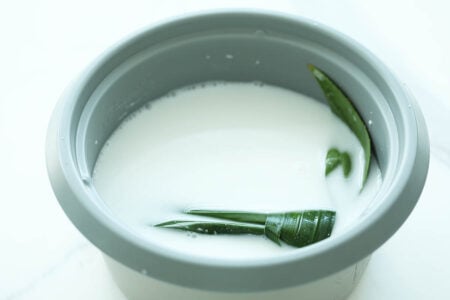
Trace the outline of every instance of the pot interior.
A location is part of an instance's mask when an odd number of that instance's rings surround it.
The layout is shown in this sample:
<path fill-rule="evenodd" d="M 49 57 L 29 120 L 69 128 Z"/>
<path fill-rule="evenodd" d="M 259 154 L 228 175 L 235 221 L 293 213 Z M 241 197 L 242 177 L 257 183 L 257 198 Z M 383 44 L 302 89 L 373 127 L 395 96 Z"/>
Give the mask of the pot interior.
<path fill-rule="evenodd" d="M 395 115 L 396 108 L 390 99 L 394 96 L 390 90 L 385 87 L 375 72 L 369 73 L 370 68 L 361 61 L 350 61 L 337 49 L 330 48 L 304 37 L 285 35 L 284 33 L 244 28 L 230 28 L 218 30 L 209 30 L 193 34 L 188 34 L 167 40 L 156 45 L 150 45 L 141 51 L 128 57 L 104 77 L 88 98 L 82 113 L 77 131 L 78 161 L 84 173 L 91 174 L 100 150 L 110 135 L 127 116 L 146 104 L 178 88 L 207 81 L 257 81 L 285 88 L 305 94 L 320 101 L 325 102 L 324 95 L 306 67 L 311 63 L 327 72 L 340 86 L 352 100 L 366 124 L 371 135 L 375 154 L 384 177 L 390 161 L 394 161 L 399 140 Z"/>

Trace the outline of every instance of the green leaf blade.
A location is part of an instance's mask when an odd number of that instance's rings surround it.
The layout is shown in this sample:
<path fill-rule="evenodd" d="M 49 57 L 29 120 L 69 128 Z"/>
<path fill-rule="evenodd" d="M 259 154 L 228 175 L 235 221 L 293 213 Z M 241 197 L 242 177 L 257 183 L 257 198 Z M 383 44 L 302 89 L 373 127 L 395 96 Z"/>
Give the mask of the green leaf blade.
<path fill-rule="evenodd" d="M 352 166 L 352 164 L 350 156 L 347 152 L 343 152 L 342 154 L 341 152 L 341 162 L 343 169 L 344 177 L 346 177 L 347 178 L 351 172 Z"/>
<path fill-rule="evenodd" d="M 361 145 L 364 151 L 365 164 L 363 170 L 363 187 L 366 182 L 370 167 L 371 153 L 371 140 L 367 128 L 356 109 L 351 102 L 335 82 L 328 77 L 325 73 L 313 65 L 309 64 L 308 67 L 324 93 L 328 103 L 333 113 L 339 117 L 351 130 L 355 134 Z"/>
<path fill-rule="evenodd" d="M 266 214 L 234 211 L 232 217 L 236 214 L 242 219 L 244 214 L 264 216 L 265 220 L 264 224 L 257 223 L 221 222 L 186 220 L 173 220 L 154 225 L 155 227 L 159 227 L 194 232 L 201 234 L 245 234 L 264 235 L 270 240 L 281 246 L 281 241 L 295 247 L 303 247 L 317 242 L 330 236 L 334 225 L 335 217 L 336 212 L 327 210 L 307 210 L 303 211 Z M 223 211 L 205 210 L 189 210 L 190 214 L 198 214 L 204 216 L 212 216 L 217 214 L 219 218 L 223 217 Z"/>
<path fill-rule="evenodd" d="M 328 152 L 326 158 L 326 166 L 325 175 L 327 176 L 333 171 L 340 165 L 342 165 L 344 176 L 345 177 L 347 178 L 350 174 L 352 169 L 352 165 L 351 158 L 348 152 L 341 152 L 337 149 L 335 148 L 331 148 Z"/>
<path fill-rule="evenodd" d="M 241 223 L 229 223 L 198 221 L 174 220 L 154 225 L 155 227 L 159 227 L 194 232 L 201 234 L 245 234 L 264 235 L 264 225 L 257 225 Z"/>
<path fill-rule="evenodd" d="M 340 153 L 337 149 L 333 148 L 329 150 L 326 157 L 326 169 L 325 173 L 326 177 L 328 175 L 338 167 L 341 162 L 341 157 Z"/>
<path fill-rule="evenodd" d="M 262 224 L 266 222 L 267 215 L 262 213 L 258 213 L 238 211 L 214 210 L 188 210 L 184 213 L 194 215 L 205 216 L 217 218 L 230 220 L 234 221 L 251 223 Z"/>

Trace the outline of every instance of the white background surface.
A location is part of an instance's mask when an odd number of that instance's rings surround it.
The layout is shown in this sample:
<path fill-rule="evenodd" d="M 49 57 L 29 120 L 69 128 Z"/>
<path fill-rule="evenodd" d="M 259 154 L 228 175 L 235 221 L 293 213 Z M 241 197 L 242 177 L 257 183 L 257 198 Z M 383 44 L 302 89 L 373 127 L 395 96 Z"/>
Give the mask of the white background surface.
<path fill-rule="evenodd" d="M 447 0 L 396 1 L 378 0 L 362 1 L 352 0 L 330 1 L 319 0 L 233 1 L 192 1 L 187 0 L 141 1 L 25 1 L 0 1 L 0 269 L 0 300 L 25 299 L 94 299 L 125 300 L 108 275 L 98 250 L 85 240 L 64 215 L 51 191 L 45 168 L 45 137 L 47 124 L 52 110 L 63 89 L 88 63 L 109 46 L 125 36 L 143 27 L 171 16 L 200 9 L 232 7 L 262 8 L 302 15 L 331 26 L 353 37 L 372 51 L 407 85 L 418 100 L 427 119 L 431 140 L 431 158 L 429 176 L 420 202 L 406 223 L 388 242 L 375 252 L 361 283 L 350 300 L 407 299 L 448 299 L 450 292 L 450 198 L 448 194 L 450 179 L 450 7 Z"/>

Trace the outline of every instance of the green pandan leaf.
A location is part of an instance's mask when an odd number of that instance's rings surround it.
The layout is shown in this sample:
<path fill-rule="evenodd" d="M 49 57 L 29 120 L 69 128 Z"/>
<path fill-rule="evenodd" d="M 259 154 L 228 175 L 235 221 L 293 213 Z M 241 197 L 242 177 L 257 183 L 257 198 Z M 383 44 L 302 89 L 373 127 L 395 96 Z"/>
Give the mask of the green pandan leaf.
<path fill-rule="evenodd" d="M 206 210 L 199 210 L 192 209 L 184 212 L 187 214 L 205 216 L 242 222 L 254 223 L 257 224 L 265 224 L 267 216 L 267 214 L 261 213 L 254 213 L 238 211 L 228 211 Z"/>
<path fill-rule="evenodd" d="M 317 242 L 329 237 L 334 226 L 336 212 L 327 210 L 310 210 L 295 212 L 265 214 L 249 212 L 229 211 L 196 210 L 188 210 L 186 214 L 212 217 L 236 222 L 196 221 L 177 220 L 161 223 L 153 226 L 194 232 L 202 234 L 245 234 L 266 235 L 269 239 L 278 244 L 282 241 L 290 245 L 297 247 L 303 247 Z"/>
<path fill-rule="evenodd" d="M 363 173 L 363 186 L 365 183 L 369 172 L 371 156 L 371 140 L 364 122 L 351 102 L 344 93 L 333 80 L 328 77 L 325 73 L 309 63 L 308 67 L 324 93 L 332 112 L 338 116 L 351 130 L 357 137 L 364 151 L 365 163 Z M 345 174 L 346 167 L 344 167 L 344 172 Z"/>
<path fill-rule="evenodd" d="M 332 172 L 334 170 L 340 165 L 342 165 L 343 171 L 345 177 L 348 177 L 351 172 L 352 166 L 350 155 L 346 152 L 342 152 L 342 154 L 337 148 L 333 148 L 328 151 L 326 159 L 326 167 L 325 174 L 326 176 Z"/>
<path fill-rule="evenodd" d="M 329 150 L 326 157 L 326 169 L 325 174 L 327 175 L 329 174 L 340 165 L 341 161 L 341 155 L 339 151 L 337 149 L 333 148 Z"/>
<path fill-rule="evenodd" d="M 249 224 L 239 223 L 231 223 L 209 222 L 202 221 L 184 220 L 176 220 L 153 225 L 156 227 L 161 227 L 181 230 L 194 232 L 202 234 L 247 234 L 264 235 L 264 226 L 260 225 Z"/>
<path fill-rule="evenodd" d="M 351 172 L 352 166 L 352 164 L 350 156 L 347 152 L 343 152 L 342 154 L 341 152 L 341 163 L 343 168 L 343 172 L 345 177 L 348 177 Z"/>

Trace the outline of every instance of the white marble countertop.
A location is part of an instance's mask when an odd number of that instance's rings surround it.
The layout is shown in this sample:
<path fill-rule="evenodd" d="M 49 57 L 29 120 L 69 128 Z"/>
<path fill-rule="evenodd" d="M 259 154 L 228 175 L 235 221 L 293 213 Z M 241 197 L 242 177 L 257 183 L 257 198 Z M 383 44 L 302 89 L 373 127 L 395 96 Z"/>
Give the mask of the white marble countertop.
<path fill-rule="evenodd" d="M 355 0 L 327 1 L 323 0 L 223 1 L 166 0 L 162 1 L 61 1 L 3 1 L 0 10 L 0 141 L 0 177 L 2 182 L 0 192 L 0 300 L 41 299 L 92 299 L 125 300 L 123 296 L 110 278 L 99 251 L 80 234 L 62 212 L 50 188 L 45 167 L 45 134 L 50 114 L 62 90 L 90 61 L 111 44 L 146 25 L 180 13 L 219 7 L 256 7 L 302 15 L 329 25 L 353 37 L 375 53 L 410 89 L 417 99 L 426 117 L 431 140 L 431 158 L 429 176 L 419 203 L 403 227 L 387 242 L 375 252 L 360 285 L 352 295 L 350 300 L 393 299 L 400 300 L 447 299 L 450 294 L 450 217 L 450 198 L 447 193 L 450 180 L 450 47 L 450 3 L 445 0 L 402 0 L 398 1 L 378 0 L 359 1 Z"/>

